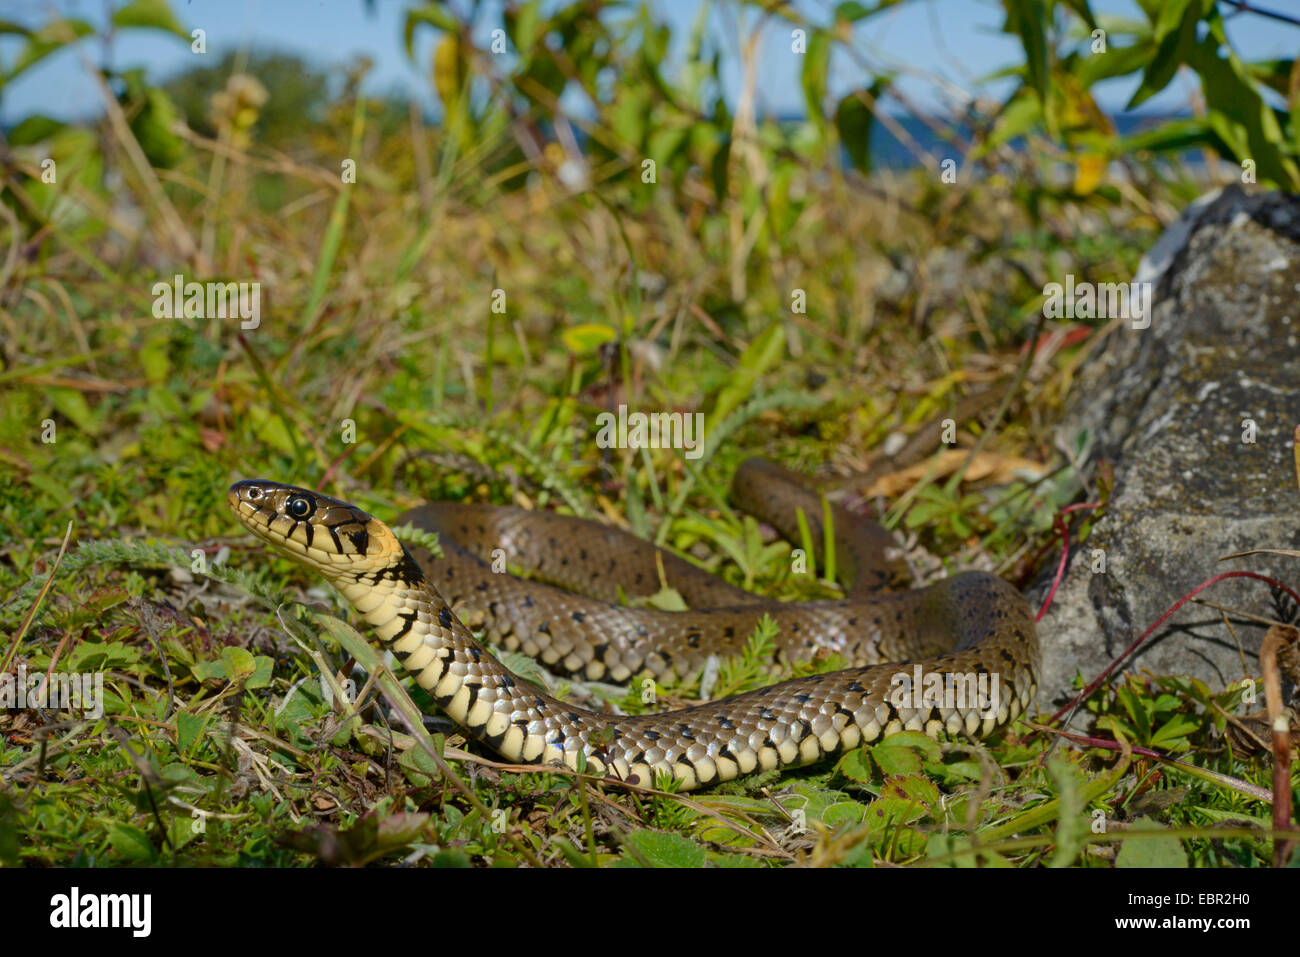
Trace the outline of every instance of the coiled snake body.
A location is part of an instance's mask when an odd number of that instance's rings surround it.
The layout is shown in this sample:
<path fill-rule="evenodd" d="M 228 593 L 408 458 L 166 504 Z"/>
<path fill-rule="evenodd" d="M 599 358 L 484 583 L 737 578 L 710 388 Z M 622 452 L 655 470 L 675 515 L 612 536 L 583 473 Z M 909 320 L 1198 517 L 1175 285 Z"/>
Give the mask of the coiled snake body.
<path fill-rule="evenodd" d="M 837 561 L 852 571 L 847 599 L 786 604 L 760 599 L 626 533 L 582 520 L 520 509 L 434 503 L 402 515 L 402 520 L 439 532 L 445 558 L 402 546 L 387 526 L 354 506 L 296 487 L 256 479 L 232 485 L 227 502 L 245 527 L 281 552 L 318 571 L 351 602 L 400 661 L 454 721 L 510 761 L 559 764 L 646 785 L 666 773 L 686 790 L 766 769 L 807 764 L 903 729 L 984 737 L 1006 726 L 1030 704 L 1036 688 L 1039 652 L 1035 626 L 1022 595 L 999 578 L 979 571 L 958 574 L 927 588 L 875 594 L 898 578 L 885 529 L 839 508 L 832 510 Z M 492 642 L 538 656 L 555 671 L 622 681 L 639 672 L 692 674 L 714 655 L 739 653 L 764 612 L 780 625 L 779 654 L 786 660 L 806 659 L 821 648 L 838 652 L 859 667 L 782 682 L 760 690 L 672 712 L 629 717 L 601 714 L 560 701 L 506 669 L 471 633 L 451 605 Z M 821 542 L 821 500 L 781 467 L 751 459 L 737 472 L 732 498 L 790 535 L 800 507 L 817 542 Z M 680 591 L 693 610 L 674 612 L 615 604 L 616 598 L 653 594 L 665 583 Z M 533 568 L 542 582 L 492 572 L 502 558 Z M 587 591 L 581 596 L 555 585 Z"/>

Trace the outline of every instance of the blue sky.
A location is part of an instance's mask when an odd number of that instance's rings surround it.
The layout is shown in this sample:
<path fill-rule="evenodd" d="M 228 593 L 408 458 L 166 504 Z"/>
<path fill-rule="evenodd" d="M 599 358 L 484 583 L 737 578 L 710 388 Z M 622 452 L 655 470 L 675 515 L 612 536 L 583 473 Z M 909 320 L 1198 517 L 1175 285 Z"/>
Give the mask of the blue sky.
<path fill-rule="evenodd" d="M 408 60 L 402 44 L 403 12 L 412 5 L 404 0 L 376 0 L 371 14 L 361 0 L 172 0 L 172 9 L 186 28 L 205 28 L 210 58 L 251 46 L 289 50 L 321 65 L 342 63 L 364 53 L 377 63 L 367 85 L 372 92 L 398 91 L 436 108 L 427 75 L 434 34 L 427 28 L 418 36 L 415 61 Z M 997 0 L 914 0 L 865 21 L 855 31 L 855 45 L 872 69 L 903 68 L 900 87 L 913 105 L 930 109 L 942 103 L 945 83 L 959 90 L 1005 97 L 1010 81 L 979 87 L 978 79 L 1019 60 L 1019 42 L 998 32 L 1004 15 Z M 64 50 L 32 69 L 0 94 L 0 123 L 9 125 L 36 111 L 65 120 L 84 118 L 99 112 L 96 92 L 75 52 Z M 760 109 L 767 114 L 802 113 L 798 58 L 789 53 L 789 24 L 773 20 L 764 35 L 758 91 Z M 184 69 L 196 56 L 178 39 L 151 31 L 133 31 L 135 35 L 117 37 L 110 58 L 115 68 L 146 66 L 153 76 L 164 77 Z M 1300 46 L 1300 28 L 1250 14 L 1231 17 L 1228 31 L 1234 45 L 1248 60 L 1293 55 Z M 105 0 L 0 0 L 0 17 L 36 27 L 55 9 L 97 24 L 103 21 Z M 739 83 L 735 3 L 711 3 L 709 29 L 728 56 L 727 95 L 733 103 Z M 703 0 L 652 0 L 651 7 L 674 28 L 675 39 L 682 40 L 700 11 Z M 1182 73 L 1164 93 L 1143 107 L 1152 110 L 1184 109 L 1196 81 Z M 864 68 L 841 56 L 834 63 L 831 91 L 842 93 L 864 82 Z M 1137 81 L 1121 80 L 1097 88 L 1104 109 L 1122 108 Z M 1093 0 L 1094 12 L 1135 18 L 1141 15 L 1131 0 Z M 827 20 L 835 2 L 799 0 L 795 5 L 812 19 Z M 11 64 L 21 41 L 0 37 L 0 63 Z M 1272 0 L 1273 9 L 1300 14 L 1298 0 Z M 84 54 L 98 61 L 103 52 L 98 42 L 81 45 Z"/>

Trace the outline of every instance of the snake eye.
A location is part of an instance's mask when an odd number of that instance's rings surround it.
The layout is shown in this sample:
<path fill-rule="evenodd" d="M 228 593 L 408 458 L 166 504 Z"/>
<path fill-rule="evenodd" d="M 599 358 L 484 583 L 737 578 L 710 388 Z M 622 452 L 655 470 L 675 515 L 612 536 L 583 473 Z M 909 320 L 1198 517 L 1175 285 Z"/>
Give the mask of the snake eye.
<path fill-rule="evenodd" d="M 304 496 L 297 496 L 288 500 L 285 507 L 288 514 L 297 519 L 303 519 L 310 515 L 313 510 L 312 502 Z"/>

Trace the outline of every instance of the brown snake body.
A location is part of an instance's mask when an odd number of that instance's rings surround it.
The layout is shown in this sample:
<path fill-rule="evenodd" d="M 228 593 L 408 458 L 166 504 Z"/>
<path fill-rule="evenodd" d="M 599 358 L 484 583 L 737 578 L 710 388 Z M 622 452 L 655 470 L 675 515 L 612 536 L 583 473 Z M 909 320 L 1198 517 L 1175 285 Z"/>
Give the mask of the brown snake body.
<path fill-rule="evenodd" d="M 348 598 L 404 666 L 457 724 L 510 761 L 563 765 L 650 786 L 663 773 L 690 789 L 766 769 L 807 764 L 903 729 L 984 737 L 1004 727 L 1028 707 L 1036 688 L 1039 654 L 1035 625 L 1023 597 L 1003 580 L 983 572 L 960 573 L 927 588 L 874 594 L 899 578 L 885 529 L 837 507 L 832 511 L 837 561 L 851 571 L 853 582 L 844 600 L 784 604 L 762 599 L 621 531 L 565 516 L 488 506 L 432 504 L 410 511 L 401 519 L 439 533 L 445 558 L 435 559 L 422 549 L 406 550 L 384 524 L 353 506 L 301 488 L 257 480 L 232 485 L 227 501 L 239 520 L 259 538 L 320 573 Z M 668 713 L 628 717 L 592 712 L 558 700 L 503 667 L 451 609 L 453 604 L 489 641 L 535 655 L 557 671 L 621 681 L 646 670 L 658 676 L 695 673 L 709 658 L 739 653 L 764 612 L 778 621 L 782 659 L 803 660 L 822 649 L 837 652 L 860 667 L 781 682 L 768 688 Z M 732 497 L 791 536 L 796 507 L 802 508 L 815 541 L 821 541 L 821 500 L 780 467 L 752 459 L 738 470 Z M 677 613 L 615 604 L 617 598 L 653 594 L 665 583 L 678 590 L 693 608 Z M 503 559 L 533 568 L 540 582 L 492 572 L 490 561 Z"/>

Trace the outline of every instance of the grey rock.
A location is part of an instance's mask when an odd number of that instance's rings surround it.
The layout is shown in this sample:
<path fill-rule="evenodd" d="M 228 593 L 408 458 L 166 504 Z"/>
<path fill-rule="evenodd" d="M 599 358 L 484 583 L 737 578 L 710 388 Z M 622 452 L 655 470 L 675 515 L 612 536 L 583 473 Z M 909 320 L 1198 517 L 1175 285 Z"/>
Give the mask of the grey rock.
<path fill-rule="evenodd" d="M 1090 681 L 1185 593 L 1224 570 L 1246 570 L 1269 575 L 1295 588 L 1300 582 L 1300 558 L 1264 554 L 1220 562 L 1221 557 L 1254 548 L 1300 548 L 1300 500 L 1292 449 L 1293 430 L 1300 422 L 1300 197 L 1228 188 L 1194 204 L 1143 259 L 1137 279 L 1154 284 L 1149 329 L 1127 320 L 1112 332 L 1101 354 L 1089 360 L 1062 428 L 1061 443 L 1074 447 L 1085 433 L 1088 470 L 1094 477 L 1102 458 L 1115 465 L 1115 491 L 1108 510 L 1087 542 L 1073 552 L 1067 576 L 1040 628 L 1045 669 L 1038 703 L 1045 707 L 1068 701 L 1076 672 Z M 1233 613 L 1189 602 L 1168 618 L 1124 669 L 1194 676 L 1218 690 L 1246 675 L 1259 675 L 1257 652 L 1266 626 L 1247 617 L 1276 618 L 1278 611 L 1267 584 L 1235 578 L 1210 587 L 1198 595 Z M 1036 606 L 1046 594 L 1054 562 L 1029 596 Z M 1105 572 L 1094 571 L 1099 550 L 1104 550 Z"/>

